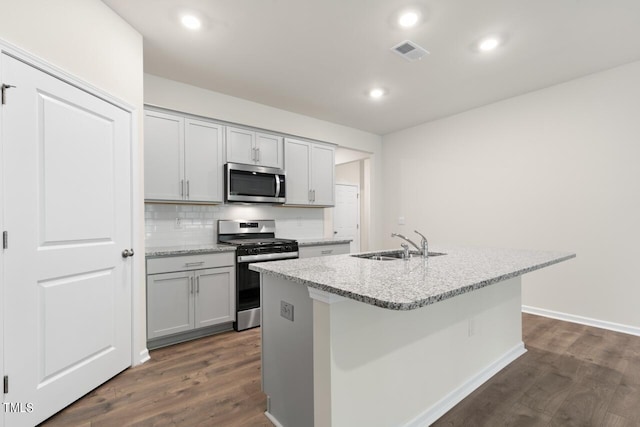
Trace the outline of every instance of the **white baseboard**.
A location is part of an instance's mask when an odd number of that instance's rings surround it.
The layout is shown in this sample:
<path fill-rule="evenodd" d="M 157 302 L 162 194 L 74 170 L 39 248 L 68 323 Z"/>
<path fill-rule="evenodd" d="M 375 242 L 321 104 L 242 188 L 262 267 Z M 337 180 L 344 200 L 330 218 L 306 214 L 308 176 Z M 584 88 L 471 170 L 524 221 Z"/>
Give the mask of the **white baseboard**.
<path fill-rule="evenodd" d="M 527 351 L 524 346 L 522 341 L 494 362 L 468 380 L 459 387 L 448 394 L 435 404 L 427 409 L 404 426 L 406 427 L 422 427 L 430 425 L 442 416 L 480 386 L 509 364 L 522 355 Z"/>
<path fill-rule="evenodd" d="M 145 350 L 140 351 L 139 357 L 138 361 L 133 365 L 136 366 L 142 364 L 150 360 L 150 356 L 149 352 L 147 348 L 143 349 Z"/>
<path fill-rule="evenodd" d="M 619 332 L 636 336 L 640 336 L 640 327 L 637 327 L 589 318 L 540 308 L 523 305 L 521 310 L 526 313 L 527 313 L 574 323 L 581 324 L 588 326 Z"/>
<path fill-rule="evenodd" d="M 275 427 L 283 427 L 274 416 L 267 411 L 265 411 L 265 415 L 269 420 Z"/>

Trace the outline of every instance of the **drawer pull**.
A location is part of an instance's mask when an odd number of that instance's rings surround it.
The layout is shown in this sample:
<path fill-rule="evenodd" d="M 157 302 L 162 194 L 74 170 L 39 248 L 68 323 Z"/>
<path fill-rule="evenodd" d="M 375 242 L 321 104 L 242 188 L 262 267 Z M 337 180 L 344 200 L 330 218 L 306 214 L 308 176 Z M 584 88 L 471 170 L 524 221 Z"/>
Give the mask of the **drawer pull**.
<path fill-rule="evenodd" d="M 200 261 L 198 262 L 188 262 L 183 265 L 186 267 L 199 266 L 204 264 L 204 261 Z"/>
<path fill-rule="evenodd" d="M 321 254 L 325 255 L 330 254 L 333 252 L 333 249 L 329 249 L 331 250 L 323 250 L 322 249 Z"/>

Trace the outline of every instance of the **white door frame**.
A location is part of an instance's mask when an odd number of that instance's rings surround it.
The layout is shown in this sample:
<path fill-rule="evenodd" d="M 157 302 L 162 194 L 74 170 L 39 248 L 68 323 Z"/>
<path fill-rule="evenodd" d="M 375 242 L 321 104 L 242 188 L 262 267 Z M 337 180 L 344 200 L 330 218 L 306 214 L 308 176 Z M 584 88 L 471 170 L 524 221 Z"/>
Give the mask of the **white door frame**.
<path fill-rule="evenodd" d="M 357 242 L 358 246 L 358 252 L 362 250 L 361 245 L 361 225 L 362 221 L 361 214 L 361 193 L 359 184 L 347 183 L 335 183 L 334 188 L 338 186 L 345 186 L 356 187 L 358 196 L 357 210 L 358 224 L 356 235 Z M 333 214 L 332 223 L 335 230 L 335 207 L 332 212 Z M 354 248 L 352 246 L 351 251 L 354 252 Z M 335 200 L 337 204 L 337 196 Z"/>
<path fill-rule="evenodd" d="M 140 143 L 138 122 L 140 115 L 139 109 L 80 79 L 34 55 L 0 39 L 0 53 L 4 53 L 75 87 L 91 94 L 126 111 L 131 117 L 131 183 L 132 187 L 131 196 L 132 215 L 131 228 L 133 248 L 138 256 L 134 256 L 131 270 L 132 298 L 132 344 L 131 365 L 137 365 L 148 360 L 149 356 L 146 346 L 146 330 L 144 326 L 146 321 L 144 275 L 145 267 L 144 252 L 144 222 L 140 219 L 144 218 L 143 183 L 140 174 Z M 0 232 L 5 230 L 4 216 L 5 210 L 4 192 L 0 192 Z M 5 272 L 4 257 L 0 257 L 0 296 L 4 296 L 5 290 L 4 276 Z M 0 303 L 0 342 L 4 342 L 4 316 L 3 305 Z M 4 377 L 4 353 L 0 350 L 0 377 Z M 0 157 L 1 153 L 3 127 L 1 109 L 0 112 Z M 0 188 L 4 189 L 6 184 L 4 176 L 0 173 Z M 0 427 L 4 427 L 4 413 L 0 417 Z M 2 74 L 0 76 L 0 83 L 4 83 Z M 6 94 L 10 98 L 10 88 Z"/>

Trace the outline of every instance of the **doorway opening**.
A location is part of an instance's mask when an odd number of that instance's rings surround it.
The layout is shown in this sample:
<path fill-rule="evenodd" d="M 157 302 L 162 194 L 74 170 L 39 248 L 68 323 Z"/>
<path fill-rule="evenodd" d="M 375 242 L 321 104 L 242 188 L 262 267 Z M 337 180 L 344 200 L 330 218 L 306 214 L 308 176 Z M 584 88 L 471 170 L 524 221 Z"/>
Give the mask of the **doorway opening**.
<path fill-rule="evenodd" d="M 369 251 L 369 239 L 370 207 L 371 169 L 372 153 L 339 147 L 336 152 L 336 207 L 331 209 L 331 214 L 327 221 L 331 224 L 331 232 L 336 236 L 344 234 L 345 230 L 357 228 L 358 233 L 354 236 L 351 246 L 351 252 Z M 355 218 L 352 213 L 355 207 L 348 205 L 353 203 L 353 193 L 357 193 L 357 212 Z M 354 186 L 358 188 L 357 192 L 353 191 Z M 336 218 L 336 212 L 341 218 Z M 348 225 L 345 221 L 349 221 Z"/>

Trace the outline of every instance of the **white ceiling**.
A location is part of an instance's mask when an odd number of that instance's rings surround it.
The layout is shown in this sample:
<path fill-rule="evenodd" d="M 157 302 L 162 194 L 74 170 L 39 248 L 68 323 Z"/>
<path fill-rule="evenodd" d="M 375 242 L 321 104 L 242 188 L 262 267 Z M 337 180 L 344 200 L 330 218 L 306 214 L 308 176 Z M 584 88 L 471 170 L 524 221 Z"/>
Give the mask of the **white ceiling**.
<path fill-rule="evenodd" d="M 640 59 L 640 0 L 343 0 L 102 0 L 144 35 L 144 62 L 145 72 L 283 109 L 379 134 L 384 134 Z M 390 48 L 408 38 L 432 53 L 419 61 L 409 62 L 391 52 Z M 398 11 L 408 6 L 418 7 L 424 15 L 423 23 L 412 29 L 402 30 L 392 20 Z M 472 45 L 483 36 L 496 33 L 507 37 L 504 45 L 492 53 L 480 54 Z M 193 11 L 205 18 L 204 28 L 198 32 L 189 31 L 180 26 L 178 15 L 183 11 Z M 383 86 L 388 92 L 387 97 L 374 101 L 366 96 L 372 86 Z"/>

